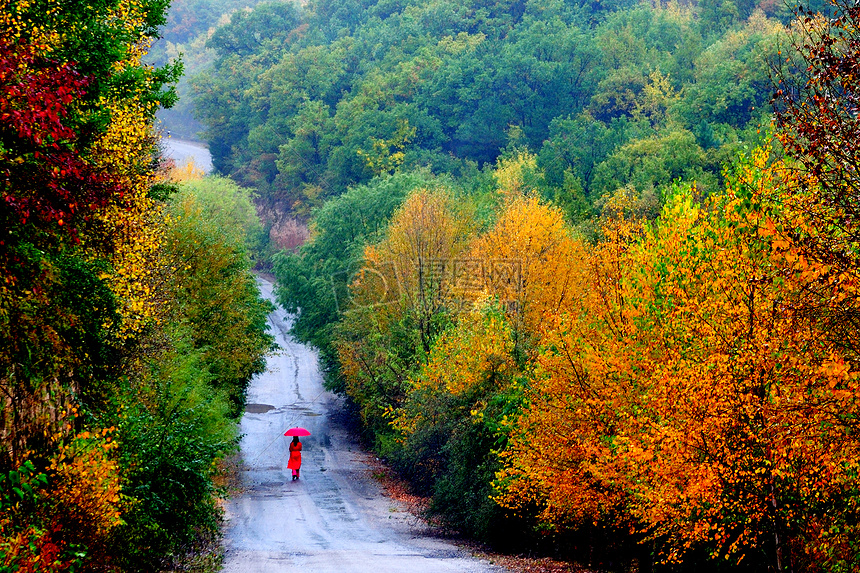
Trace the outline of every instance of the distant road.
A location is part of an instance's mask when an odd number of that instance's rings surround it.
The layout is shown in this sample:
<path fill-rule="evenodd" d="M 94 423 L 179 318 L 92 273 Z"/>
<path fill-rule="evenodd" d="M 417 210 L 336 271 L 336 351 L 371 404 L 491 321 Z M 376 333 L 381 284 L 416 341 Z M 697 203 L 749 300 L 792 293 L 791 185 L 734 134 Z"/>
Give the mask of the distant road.
<path fill-rule="evenodd" d="M 196 165 L 196 166 L 208 173 L 212 171 L 212 160 L 208 148 L 202 143 L 183 140 L 172 138 L 163 138 L 162 141 L 166 155 L 174 160 L 178 166 L 184 165 L 191 157 Z"/>

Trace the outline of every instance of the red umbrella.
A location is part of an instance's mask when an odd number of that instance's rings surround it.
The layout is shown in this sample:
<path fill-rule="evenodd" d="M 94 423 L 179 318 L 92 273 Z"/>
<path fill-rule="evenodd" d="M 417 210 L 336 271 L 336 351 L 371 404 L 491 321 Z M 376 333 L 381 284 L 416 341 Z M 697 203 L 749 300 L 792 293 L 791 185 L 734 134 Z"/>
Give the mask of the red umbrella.
<path fill-rule="evenodd" d="M 312 434 L 307 429 L 300 427 L 294 427 L 287 430 L 284 434 L 286 436 L 309 436 Z"/>

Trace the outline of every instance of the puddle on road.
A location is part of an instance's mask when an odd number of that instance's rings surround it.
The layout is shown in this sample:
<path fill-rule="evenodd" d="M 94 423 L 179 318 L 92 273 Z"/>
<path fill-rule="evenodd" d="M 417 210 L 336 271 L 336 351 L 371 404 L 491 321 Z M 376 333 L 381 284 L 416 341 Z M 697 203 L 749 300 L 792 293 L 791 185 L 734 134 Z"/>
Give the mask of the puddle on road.
<path fill-rule="evenodd" d="M 247 404 L 245 410 L 246 413 L 257 414 L 261 413 L 265 413 L 271 410 L 275 409 L 275 407 L 271 405 L 265 404 Z"/>

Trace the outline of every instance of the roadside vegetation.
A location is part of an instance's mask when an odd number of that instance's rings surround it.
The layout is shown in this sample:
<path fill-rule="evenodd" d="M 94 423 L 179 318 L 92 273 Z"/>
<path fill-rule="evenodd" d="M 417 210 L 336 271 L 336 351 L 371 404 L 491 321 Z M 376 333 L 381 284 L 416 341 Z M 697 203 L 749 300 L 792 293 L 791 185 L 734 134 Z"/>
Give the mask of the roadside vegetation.
<path fill-rule="evenodd" d="M 217 169 L 259 190 L 261 206 L 311 223 L 310 241 L 273 258 L 281 303 L 300 314 L 293 333 L 321 348 L 330 387 L 348 395 L 370 445 L 430 500 L 429 513 L 453 529 L 512 551 L 540 551 L 604 570 L 844 571 L 856 566 L 858 357 L 855 334 L 858 284 L 854 128 L 856 9 L 836 2 L 793 12 L 768 3 L 581 4 L 546 1 L 495 4 L 345 3 L 333 0 L 298 7 L 274 2 L 237 15 L 211 37 L 215 66 L 193 80 Z"/>
<path fill-rule="evenodd" d="M 429 501 L 428 513 L 451 529 L 510 551 L 544 554 L 606 571 L 854 571 L 860 561 L 858 270 L 857 110 L 858 8 L 838 0 L 792 9 L 771 1 L 669 2 L 314 0 L 304 3 L 176 0 L 169 21 L 163 0 L 107 0 L 86 5 L 52 0 L 0 0 L 0 506 L 0 571 L 149 571 L 185 569 L 218 536 L 220 463 L 237 448 L 236 419 L 243 412 L 246 387 L 273 345 L 251 267 L 272 268 L 280 303 L 298 315 L 292 333 L 320 349 L 329 388 L 345 394 L 369 445 Z M 187 50 L 191 78 L 177 125 L 187 134 L 192 101 L 220 175 L 204 177 L 189 166 L 165 166 L 158 149 L 154 113 L 174 103 L 179 67 L 169 58 Z M 144 56 L 161 29 L 166 38 Z"/>
<path fill-rule="evenodd" d="M 174 101 L 169 85 L 181 70 L 173 65 L 153 69 L 140 61 L 163 18 L 164 2 L 147 0 L 82 3 L 8 0 L 0 5 L 0 268 L 0 571 L 151 571 L 183 567 L 186 559 L 220 532 L 217 478 L 220 461 L 237 447 L 236 416 L 243 408 L 245 387 L 273 344 L 265 329 L 269 305 L 259 298 L 249 256 L 261 233 L 249 193 L 228 181 L 171 182 L 162 168 L 152 121 L 156 108 Z"/>

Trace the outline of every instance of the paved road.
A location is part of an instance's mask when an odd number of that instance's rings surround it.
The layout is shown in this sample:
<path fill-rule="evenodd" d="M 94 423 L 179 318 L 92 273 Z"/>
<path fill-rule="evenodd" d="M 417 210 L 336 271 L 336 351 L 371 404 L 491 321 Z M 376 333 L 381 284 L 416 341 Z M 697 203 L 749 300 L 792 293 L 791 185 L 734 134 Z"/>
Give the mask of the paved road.
<path fill-rule="evenodd" d="M 192 158 L 197 167 L 208 173 L 212 171 L 212 161 L 210 153 L 207 147 L 200 143 L 182 140 L 171 137 L 166 137 L 162 139 L 165 155 L 173 159 L 178 166 L 185 165 L 189 158 Z"/>
<path fill-rule="evenodd" d="M 240 475 L 243 491 L 229 500 L 226 508 L 225 571 L 229 573 L 307 572 L 320 573 L 499 573 L 501 569 L 471 557 L 445 540 L 433 537 L 428 529 L 395 502 L 383 496 L 377 483 L 370 477 L 366 462 L 369 455 L 361 451 L 338 421 L 339 398 L 323 390 L 315 352 L 288 337 L 289 317 L 279 309 L 270 316 L 270 328 L 282 350 L 268 358 L 268 371 L 251 381 L 247 410 L 241 421 L 243 466 Z M 286 467 L 288 439 L 281 436 L 286 428 L 298 425 L 308 428 L 313 435 L 303 439 L 303 463 L 300 480 L 293 483 Z M 260 279 L 262 294 L 271 298 L 272 284 Z"/>

